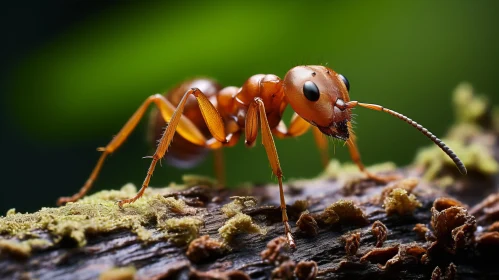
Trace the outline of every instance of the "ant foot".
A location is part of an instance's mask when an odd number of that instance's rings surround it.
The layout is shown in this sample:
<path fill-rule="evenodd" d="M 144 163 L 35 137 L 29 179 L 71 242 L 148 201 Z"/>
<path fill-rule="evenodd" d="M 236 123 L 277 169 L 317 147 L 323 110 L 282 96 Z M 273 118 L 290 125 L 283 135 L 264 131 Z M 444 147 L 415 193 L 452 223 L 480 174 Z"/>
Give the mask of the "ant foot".
<path fill-rule="evenodd" d="M 292 235 L 288 222 L 284 221 L 285 234 L 287 239 L 288 245 L 289 243 L 290 248 L 294 249 L 296 248 L 296 244 Z"/>
<path fill-rule="evenodd" d="M 121 210 L 122 208 L 123 210 L 123 205 L 135 202 L 137 199 L 136 197 L 131 199 L 127 199 L 116 201 L 116 202 Z"/>
<path fill-rule="evenodd" d="M 69 202 L 74 202 L 78 199 L 76 199 L 72 197 L 60 197 L 57 201 L 57 206 L 62 206 L 68 203 Z"/>
<path fill-rule="evenodd" d="M 286 235 L 288 243 L 291 249 L 296 249 L 296 244 L 291 233 L 292 232 L 287 232 Z"/>
<path fill-rule="evenodd" d="M 384 184 L 394 181 L 399 180 L 403 178 L 401 175 L 376 175 L 372 173 L 366 172 L 365 173 L 369 179 L 371 179 L 379 183 L 383 183 Z"/>
<path fill-rule="evenodd" d="M 121 211 L 123 209 L 123 205 L 127 203 L 126 200 L 119 200 L 115 202 L 117 203 L 117 204 Z"/>

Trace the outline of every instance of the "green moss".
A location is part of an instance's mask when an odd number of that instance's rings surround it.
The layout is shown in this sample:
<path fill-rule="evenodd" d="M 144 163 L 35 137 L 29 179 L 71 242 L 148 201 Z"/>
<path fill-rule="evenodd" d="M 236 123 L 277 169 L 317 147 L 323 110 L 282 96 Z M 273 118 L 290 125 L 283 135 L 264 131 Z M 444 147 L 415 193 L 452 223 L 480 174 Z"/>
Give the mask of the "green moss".
<path fill-rule="evenodd" d="M 407 191 L 401 188 L 397 188 L 392 190 L 390 194 L 385 198 L 384 203 L 384 207 L 387 215 L 397 214 L 402 215 L 412 214 L 415 209 L 422 206 L 422 205 L 413 194 L 409 195 Z"/>
<path fill-rule="evenodd" d="M 175 214 L 191 214 L 195 212 L 193 208 L 188 207 L 184 201 L 175 199 L 171 197 L 165 198 L 159 194 L 166 191 L 162 189 L 148 189 L 142 198 L 131 204 L 127 204 L 121 210 L 117 205 L 116 201 L 134 196 L 137 190 L 131 183 L 118 190 L 106 190 L 86 197 L 77 202 L 68 204 L 58 208 L 43 208 L 37 212 L 29 214 L 16 213 L 10 209 L 6 216 L 0 218 L 0 234 L 18 240 L 27 239 L 26 246 L 35 247 L 41 245 L 32 239 L 37 239 L 35 231 L 41 230 L 46 231 L 50 234 L 53 244 L 43 244 L 49 246 L 54 245 L 65 239 L 73 240 L 77 246 L 85 246 L 87 234 L 109 232 L 120 229 L 128 229 L 136 233 L 139 239 L 145 241 L 153 240 L 153 232 L 147 229 L 146 226 L 162 225 Z"/>
<path fill-rule="evenodd" d="M 226 242 L 230 242 L 233 237 L 237 234 L 242 233 L 253 233 L 266 234 L 266 230 L 262 228 L 253 222 L 251 217 L 245 214 L 241 213 L 237 213 L 236 215 L 231 218 L 218 230 L 220 235 Z"/>
<path fill-rule="evenodd" d="M 199 218 L 193 217 L 184 217 L 180 218 L 171 218 L 165 221 L 166 222 L 159 227 L 167 231 L 165 235 L 168 238 L 173 242 L 179 245 L 183 245 L 188 243 L 198 237 L 200 227 L 203 225 L 203 221 Z"/>
<path fill-rule="evenodd" d="M 241 212 L 244 208 L 249 207 L 253 207 L 257 205 L 257 199 L 251 196 L 233 196 L 229 198 L 233 200 L 229 203 L 224 205 L 221 209 L 222 212 L 229 218 L 230 218 Z"/>
<path fill-rule="evenodd" d="M 112 268 L 100 274 L 99 279 L 100 280 L 131 280 L 135 279 L 136 269 L 132 266 L 127 266 L 129 267 L 124 267 Z"/>

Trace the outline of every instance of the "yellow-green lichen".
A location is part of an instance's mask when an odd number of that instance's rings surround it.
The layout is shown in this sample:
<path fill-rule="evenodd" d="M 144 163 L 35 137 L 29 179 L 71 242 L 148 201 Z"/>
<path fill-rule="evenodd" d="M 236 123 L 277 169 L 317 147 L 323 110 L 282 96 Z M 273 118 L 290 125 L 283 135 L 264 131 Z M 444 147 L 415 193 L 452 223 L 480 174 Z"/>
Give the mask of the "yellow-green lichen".
<path fill-rule="evenodd" d="M 186 188 L 190 187 L 202 185 L 213 187 L 217 185 L 218 184 L 217 180 L 214 179 L 210 177 L 192 174 L 185 174 L 182 176 L 182 180 Z"/>
<path fill-rule="evenodd" d="M 0 239 L 0 255 L 7 254 L 20 258 L 26 258 L 30 256 L 33 249 L 44 249 L 49 247 L 54 244 L 49 241 L 44 239 L 35 238 L 22 241 L 14 240 Z"/>
<path fill-rule="evenodd" d="M 324 211 L 324 213 L 332 211 L 338 216 L 338 222 L 344 224 L 362 224 L 368 221 L 363 211 L 359 207 L 355 205 L 353 201 L 341 199 L 327 207 Z"/>
<path fill-rule="evenodd" d="M 462 82 L 464 83 L 459 84 L 454 91 L 453 98 L 453 102 L 455 110 L 456 120 L 459 123 L 475 123 L 487 113 L 488 105 L 488 100 L 485 96 L 481 95 L 476 95 L 473 88 L 471 84 L 466 82 Z"/>
<path fill-rule="evenodd" d="M 0 255 L 3 255 L 8 254 L 18 258 L 26 258 L 30 256 L 31 255 L 31 251 L 32 249 L 30 245 L 26 243 L 13 240 L 10 240 L 0 239 Z"/>
<path fill-rule="evenodd" d="M 128 267 L 122 267 L 112 268 L 106 271 L 101 273 L 99 276 L 99 280 L 131 280 L 135 279 L 136 270 L 135 267 L 131 266 L 126 266 Z"/>
<path fill-rule="evenodd" d="M 443 140 L 460 142 L 462 143 L 469 142 L 475 137 L 481 135 L 483 135 L 483 128 L 476 124 L 470 123 L 459 123 L 450 127 L 450 128 Z"/>
<path fill-rule="evenodd" d="M 52 246 L 53 244 L 53 243 L 45 239 L 37 238 L 32 238 L 34 239 L 29 239 L 21 242 L 28 245 L 33 249 L 44 249 Z"/>
<path fill-rule="evenodd" d="M 236 215 L 231 218 L 227 221 L 225 223 L 218 231 L 220 235 L 226 242 L 230 242 L 233 237 L 237 234 L 242 233 L 253 233 L 266 234 L 266 230 L 262 228 L 253 222 L 251 217 L 245 214 L 241 213 L 237 213 Z"/>
<path fill-rule="evenodd" d="M 157 193 L 165 191 L 158 189 L 148 189 L 143 196 L 134 203 L 125 205 L 122 210 L 118 206 L 116 201 L 134 196 L 137 189 L 129 183 L 120 190 L 106 190 L 86 197 L 77 202 L 56 208 L 43 208 L 35 213 L 27 214 L 16 213 L 12 210 L 8 212 L 7 217 L 0 217 L 0 234 L 20 240 L 28 238 L 37 238 L 35 232 L 42 230 L 49 233 L 54 245 L 65 239 L 71 240 L 78 246 L 84 246 L 86 242 L 86 234 L 105 233 L 120 229 L 129 229 L 136 233 L 139 239 L 145 241 L 153 239 L 153 234 L 146 226 L 160 225 L 176 214 L 193 214 L 195 210 L 187 206 L 184 201 L 170 197 L 165 198 Z M 30 246 L 34 244 L 26 243 Z"/>
<path fill-rule="evenodd" d="M 221 209 L 222 212 L 229 218 L 230 218 L 241 212 L 244 208 L 249 207 L 253 207 L 257 205 L 257 199 L 251 196 L 233 196 L 229 198 L 233 200 L 229 203 L 224 205 Z"/>
<path fill-rule="evenodd" d="M 333 210 L 329 208 L 325 208 L 323 212 L 318 215 L 317 216 L 317 217 L 322 223 L 326 225 L 330 225 L 338 222 L 339 221 L 339 217 L 337 213 Z"/>
<path fill-rule="evenodd" d="M 139 224 L 134 224 L 132 228 L 132 232 L 134 232 L 137 236 L 138 239 L 142 241 L 147 242 L 152 240 L 153 232 L 147 229 L 143 226 Z"/>
<path fill-rule="evenodd" d="M 449 139 L 444 139 L 448 146 L 457 154 L 468 170 L 474 170 L 486 175 L 498 174 L 499 170 L 499 163 L 494 158 L 487 147 L 479 143 L 464 144 L 462 141 L 457 141 Z M 425 166 L 425 172 L 423 176 L 424 180 L 432 180 L 438 177 L 441 170 L 446 166 L 454 167 L 454 163 L 438 146 L 432 146 L 423 149 L 419 152 L 415 160 L 415 165 Z"/>
<path fill-rule="evenodd" d="M 390 194 L 385 198 L 383 205 L 387 214 L 388 215 L 397 214 L 401 215 L 412 214 L 415 209 L 422 206 L 422 205 L 413 194 L 409 194 L 405 189 L 399 188 L 395 188 L 397 189 L 392 190 Z"/>
<path fill-rule="evenodd" d="M 320 178 L 331 179 L 351 179 L 356 177 L 360 178 L 364 178 L 365 176 L 359 169 L 357 165 L 353 163 L 349 162 L 343 164 L 339 161 L 333 158 L 328 164 L 324 171 L 319 175 Z M 396 169 L 396 164 L 392 162 L 384 162 L 367 167 L 369 171 L 374 173 L 392 171 Z"/>
<path fill-rule="evenodd" d="M 192 217 L 183 217 L 181 218 L 171 218 L 165 221 L 160 227 L 167 231 L 164 237 L 166 237 L 176 244 L 183 245 L 188 243 L 198 237 L 199 232 L 200 228 L 203 224 L 203 222 L 200 218 Z"/>
<path fill-rule="evenodd" d="M 297 200 L 292 204 L 291 208 L 292 208 L 301 213 L 302 212 L 307 211 L 307 210 L 309 206 L 309 201 L 307 200 Z"/>
<path fill-rule="evenodd" d="M 497 133 L 499 134 L 499 106 L 494 106 L 492 110 L 492 122 L 493 130 Z"/>
<path fill-rule="evenodd" d="M 484 133 L 485 125 L 490 122 L 494 127 L 499 124 L 499 118 L 495 121 L 499 109 L 493 107 L 489 115 L 490 108 L 488 99 L 484 96 L 475 94 L 472 86 L 468 83 L 463 83 L 457 86 L 453 94 L 453 102 L 455 113 L 456 121 L 447 134 L 442 140 L 457 154 L 469 171 L 473 170 L 484 175 L 499 174 L 499 163 L 493 158 L 492 147 L 495 142 L 495 137 Z M 425 171 L 423 178 L 427 180 L 437 180 L 442 171 L 446 167 L 453 168 L 454 164 L 452 160 L 439 148 L 435 144 L 421 150 L 416 157 L 414 163 L 418 166 L 423 167 Z M 449 180 L 445 179 L 440 185 L 449 184 Z M 492 121 L 487 119 L 492 117 Z"/>
<path fill-rule="evenodd" d="M 10 216 L 16 214 L 16 212 L 15 208 L 11 208 L 13 209 L 9 209 L 6 214 L 6 216 Z"/>
<path fill-rule="evenodd" d="M 393 190 L 398 188 L 406 190 L 409 194 L 414 190 L 419 183 L 419 178 L 411 177 L 410 178 L 406 178 L 389 184 L 385 187 L 382 190 L 380 195 L 375 197 L 373 201 L 378 204 L 382 204 L 386 198 L 387 197 L 388 197 Z"/>
<path fill-rule="evenodd" d="M 86 245 L 85 231 L 85 227 L 82 225 L 81 221 L 75 221 L 67 220 L 59 222 L 56 218 L 52 221 L 54 222 L 47 225 L 46 229 L 56 236 L 54 240 L 56 244 L 64 238 L 69 238 L 76 242 L 79 247 Z"/>

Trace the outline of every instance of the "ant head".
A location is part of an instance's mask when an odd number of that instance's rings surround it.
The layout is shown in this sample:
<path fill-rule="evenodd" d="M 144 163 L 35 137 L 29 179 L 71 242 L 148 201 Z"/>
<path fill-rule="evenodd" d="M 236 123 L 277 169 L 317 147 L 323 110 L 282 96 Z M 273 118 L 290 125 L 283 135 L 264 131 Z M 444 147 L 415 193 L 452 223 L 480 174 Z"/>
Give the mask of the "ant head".
<path fill-rule="evenodd" d="M 288 71 L 284 79 L 284 91 L 287 99 L 290 105 L 296 113 L 313 125 L 317 126 L 324 134 L 344 140 L 349 139 L 348 122 L 351 118 L 350 110 L 345 104 L 350 101 L 348 93 L 349 89 L 348 81 L 345 77 L 326 67 L 322 66 L 297 66 Z"/>

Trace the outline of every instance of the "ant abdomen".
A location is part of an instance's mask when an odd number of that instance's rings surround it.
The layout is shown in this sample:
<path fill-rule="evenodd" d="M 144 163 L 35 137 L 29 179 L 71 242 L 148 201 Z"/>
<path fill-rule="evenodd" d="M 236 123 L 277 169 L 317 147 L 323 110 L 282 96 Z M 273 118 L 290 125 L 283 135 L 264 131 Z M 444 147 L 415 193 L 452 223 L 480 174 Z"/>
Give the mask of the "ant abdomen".
<path fill-rule="evenodd" d="M 209 149 L 195 144 L 183 138 L 180 134 L 176 133 L 165 157 L 167 163 L 176 167 L 188 169 L 194 167 L 204 160 L 208 153 Z M 194 88 L 199 88 L 210 100 L 216 106 L 217 101 L 216 96 L 221 87 L 215 80 L 203 78 L 184 81 L 163 95 L 176 107 L 187 90 Z M 210 132 L 206 124 L 203 119 L 201 112 L 194 96 L 190 96 L 185 106 L 185 110 L 183 114 L 196 125 L 196 126 L 206 138 L 211 138 Z M 150 112 L 148 132 L 148 142 L 155 149 L 159 140 L 165 129 L 166 123 L 156 107 Z"/>

